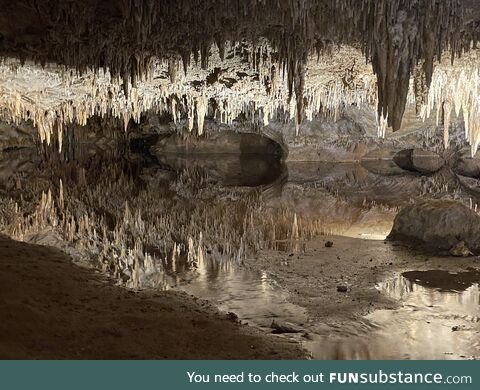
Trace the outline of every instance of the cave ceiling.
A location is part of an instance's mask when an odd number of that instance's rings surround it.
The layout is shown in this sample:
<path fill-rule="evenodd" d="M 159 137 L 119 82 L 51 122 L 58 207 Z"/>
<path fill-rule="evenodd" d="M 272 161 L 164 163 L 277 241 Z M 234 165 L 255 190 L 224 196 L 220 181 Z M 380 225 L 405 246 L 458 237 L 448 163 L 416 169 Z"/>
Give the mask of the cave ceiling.
<path fill-rule="evenodd" d="M 123 0 L 56 0 L 0 0 L 0 118 L 10 122 L 32 120 L 38 129 L 41 139 L 49 142 L 54 133 L 60 140 L 63 127 L 71 123 L 85 124 L 92 115 L 120 117 L 126 125 L 131 119 L 138 121 L 142 113 L 151 109 L 170 114 L 172 119 L 201 134 L 205 117 L 211 115 L 225 123 L 230 123 L 241 115 L 254 122 L 265 124 L 274 119 L 309 120 L 320 112 L 336 119 L 342 106 L 354 104 L 368 106 L 377 111 L 379 135 L 384 135 L 386 126 L 399 131 L 406 106 L 413 103 L 420 118 L 435 117 L 448 128 L 450 113 L 463 114 L 466 137 L 475 151 L 480 141 L 479 63 L 477 46 L 480 35 L 480 3 L 476 0 Z"/>

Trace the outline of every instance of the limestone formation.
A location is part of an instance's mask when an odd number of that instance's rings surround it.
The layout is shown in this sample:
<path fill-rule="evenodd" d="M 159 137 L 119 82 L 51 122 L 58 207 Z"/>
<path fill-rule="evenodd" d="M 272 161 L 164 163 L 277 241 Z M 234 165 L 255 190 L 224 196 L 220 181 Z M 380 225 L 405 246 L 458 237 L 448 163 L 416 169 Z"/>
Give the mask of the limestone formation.
<path fill-rule="evenodd" d="M 168 113 L 174 122 L 201 136 L 206 116 L 228 124 L 241 118 L 257 125 L 266 125 L 272 120 L 294 120 L 297 124 L 320 114 L 337 119 L 346 105 L 368 105 L 377 112 L 378 135 L 385 138 L 389 126 L 395 131 L 400 129 L 406 106 L 413 103 L 423 119 L 435 114 L 438 123 L 444 126 L 444 144 L 449 145 L 449 126 L 453 115 L 463 115 L 466 137 L 474 154 L 480 142 L 477 51 L 479 11 L 475 0 L 366 0 L 262 1 L 190 0 L 157 2 L 152 0 L 101 1 L 81 0 L 74 2 L 21 0 L 14 2 L 3 0 L 0 4 L 0 55 L 4 59 L 0 71 L 0 118 L 16 124 L 30 119 L 38 130 L 40 140 L 62 149 L 67 128 L 74 123 L 82 125 L 92 116 L 114 117 L 122 119 L 126 130 L 130 120 L 139 122 L 142 114 L 151 109 L 161 114 Z"/>
<path fill-rule="evenodd" d="M 463 282 L 465 295 L 440 291 L 401 274 L 406 268 L 443 267 L 451 271 L 473 266 L 480 251 L 480 51 L 480 0 L 0 0 L 0 234 L 24 243 L 0 239 L 4 266 L 0 266 L 0 326 L 5 312 L 10 320 L 1 328 L 0 353 L 11 359 L 20 351 L 35 359 L 44 351 L 66 357 L 88 338 L 79 330 L 90 312 L 94 350 L 108 356 L 117 348 L 121 356 L 145 356 L 134 341 L 148 328 L 156 330 L 152 346 L 180 344 L 176 357 L 184 351 L 205 350 L 222 317 L 233 339 L 219 346 L 226 358 L 236 358 L 236 331 L 241 332 L 249 356 L 285 337 L 312 351 L 311 357 L 355 358 L 416 357 L 406 351 L 415 342 L 428 352 L 475 358 L 479 346 L 462 337 L 478 331 L 478 286 Z M 462 321 L 443 328 L 446 342 L 431 348 L 440 319 Z M 73 328 L 60 333 L 51 328 L 56 317 Z M 425 254 L 385 240 L 389 232 L 391 240 L 404 240 Z M 273 343 L 257 343 L 269 325 L 276 335 L 263 335 Z M 17 319 L 37 318 L 16 330 Z M 270 350 L 272 359 L 288 357 L 280 350 Z M 164 314 L 170 312 L 166 332 L 162 327 Z M 391 297 L 400 298 L 401 310 L 387 310 L 398 304 Z M 245 320 L 259 328 L 250 335 Z M 129 316 L 132 306 L 139 307 L 138 316 Z M 382 347 L 388 355 L 369 354 Z M 64 265 L 70 260 L 87 270 Z M 78 290 L 69 300 L 56 299 Z M 57 280 L 63 289 L 50 288 Z M 11 291 L 4 300 L 1 291 Z"/>

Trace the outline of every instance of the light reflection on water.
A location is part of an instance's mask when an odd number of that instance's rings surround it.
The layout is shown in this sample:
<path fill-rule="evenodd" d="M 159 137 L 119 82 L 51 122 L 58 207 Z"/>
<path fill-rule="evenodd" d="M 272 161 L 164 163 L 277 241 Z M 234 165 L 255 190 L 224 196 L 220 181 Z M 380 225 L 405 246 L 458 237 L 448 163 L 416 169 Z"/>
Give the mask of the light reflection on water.
<path fill-rule="evenodd" d="M 235 312 L 242 320 L 265 329 L 269 328 L 272 320 L 289 323 L 308 331 L 312 340 L 303 343 L 315 359 L 467 359 L 480 357 L 480 292 L 479 288 L 480 272 L 470 271 L 454 274 L 443 271 L 419 271 L 407 272 L 376 286 L 381 292 L 401 302 L 402 306 L 395 310 L 377 310 L 356 324 L 347 324 L 343 337 L 333 337 L 324 331 L 319 335 L 315 334 L 316 324 L 309 323 L 304 309 L 288 302 L 288 295 L 265 273 L 258 273 L 227 261 L 222 262 L 208 257 L 198 267 L 193 276 L 178 277 L 178 289 L 217 303 L 222 310 Z"/>
<path fill-rule="evenodd" d="M 463 359 L 480 358 L 480 292 L 479 288 L 480 274 L 477 270 L 454 274 L 443 271 L 415 271 L 405 273 L 378 286 L 379 290 L 391 297 L 402 301 L 402 307 L 396 310 L 381 310 L 374 312 L 366 317 L 375 330 L 365 335 L 338 339 L 333 341 L 323 337 L 318 338 L 307 346 L 312 352 L 315 358 L 322 359 Z"/>
<path fill-rule="evenodd" d="M 304 309 L 289 302 L 287 293 L 274 283 L 265 272 L 259 272 L 253 271 L 227 261 L 223 262 L 216 261 L 211 257 L 207 257 L 203 263 L 199 264 L 197 269 L 188 280 L 179 281 L 178 288 L 190 294 L 216 302 L 221 310 L 234 312 L 243 320 L 263 328 L 269 328 L 273 319 L 279 318 L 283 321 L 299 324 L 304 323 L 307 319 Z"/>
<path fill-rule="evenodd" d="M 288 301 L 288 294 L 277 285 L 265 272 L 259 273 L 229 261 L 221 261 L 212 256 L 207 256 L 194 272 L 187 272 L 176 275 L 177 288 L 191 294 L 217 303 L 221 310 L 235 312 L 242 321 L 269 330 L 272 319 L 284 323 L 290 323 L 308 332 L 312 340 L 307 341 L 299 335 L 291 336 L 303 341 L 306 348 L 315 359 L 465 359 L 480 357 L 480 272 L 472 270 L 454 274 L 443 271 L 412 271 L 401 274 L 378 285 L 379 291 L 401 302 L 401 308 L 394 310 L 377 310 L 356 323 L 347 324 L 334 334 L 343 336 L 333 336 L 320 324 L 311 324 L 304 309 Z"/>

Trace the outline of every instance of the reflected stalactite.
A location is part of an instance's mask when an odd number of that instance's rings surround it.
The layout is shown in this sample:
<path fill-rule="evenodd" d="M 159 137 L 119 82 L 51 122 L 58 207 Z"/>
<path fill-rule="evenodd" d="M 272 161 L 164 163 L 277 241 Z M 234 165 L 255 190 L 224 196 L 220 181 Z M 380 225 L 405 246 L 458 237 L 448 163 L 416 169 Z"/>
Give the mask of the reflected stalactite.
<path fill-rule="evenodd" d="M 130 175 L 122 164 L 102 164 L 98 166 L 92 160 L 88 170 L 74 162 L 52 161 L 50 183 L 39 180 L 21 182 L 23 193 L 28 194 L 28 200 L 23 197 L 13 200 L 10 208 L 3 200 L 4 209 L 10 213 L 7 220 L 1 219 L 1 230 L 16 239 L 58 246 L 67 251 L 78 262 L 93 265 L 115 279 L 120 284 L 135 289 L 151 287 L 166 288 L 175 284 L 176 275 L 204 269 L 205 265 L 213 262 L 242 264 L 246 257 L 261 250 L 277 247 L 271 239 L 270 233 L 275 226 L 276 240 L 303 240 L 323 232 L 326 227 L 321 224 L 303 220 L 287 210 L 264 211 L 260 192 L 254 189 L 243 190 L 239 194 L 246 195 L 242 200 L 235 188 L 223 188 L 212 184 L 209 178 L 197 170 L 183 170 L 175 180 L 165 187 L 160 183 L 150 182 L 146 187 L 135 174 L 135 168 Z M 172 193 L 179 197 L 180 201 L 172 204 Z M 192 198 L 197 198 L 197 202 L 190 204 Z"/>

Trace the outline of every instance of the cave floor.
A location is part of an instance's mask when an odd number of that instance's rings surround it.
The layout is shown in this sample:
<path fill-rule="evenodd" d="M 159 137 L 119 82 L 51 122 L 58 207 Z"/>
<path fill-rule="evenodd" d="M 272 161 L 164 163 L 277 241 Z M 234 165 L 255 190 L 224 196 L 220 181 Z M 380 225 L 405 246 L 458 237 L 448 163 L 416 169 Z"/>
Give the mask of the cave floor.
<path fill-rule="evenodd" d="M 91 270 L 75 266 L 69 257 L 57 249 L 23 243 L 0 237 L 0 359 L 246 359 L 296 359 L 305 357 L 305 353 L 293 341 L 273 335 L 267 335 L 253 328 L 246 327 L 218 312 L 212 304 L 179 292 L 133 292 L 120 287 Z"/>
<path fill-rule="evenodd" d="M 119 287 L 94 270 L 74 265 L 69 256 L 57 249 L 14 241 L 4 237 L 0 237 L 0 310 L 2 314 L 0 325 L 0 358 L 17 359 L 298 359 L 310 357 L 322 359 L 475 359 L 480 356 L 480 316 L 479 295 L 480 265 L 477 258 L 434 256 L 410 247 L 385 241 L 363 240 L 349 237 L 323 236 L 305 243 L 301 251 L 263 251 L 240 267 L 221 271 L 206 284 L 198 277 L 181 288 L 212 300 L 201 299 L 183 292 L 150 290 L 136 292 Z M 279 335 L 271 334 L 271 320 L 288 329 Z M 224 314 L 229 308 L 241 317 Z"/>
<path fill-rule="evenodd" d="M 477 257 L 439 256 L 409 245 L 380 240 L 368 240 L 338 236 L 321 236 L 304 244 L 300 253 L 292 252 L 263 251 L 257 259 L 248 260 L 249 268 L 266 270 L 288 294 L 290 302 L 307 309 L 308 321 L 295 324 L 304 331 L 302 342 L 316 359 L 480 359 L 480 263 Z"/>

